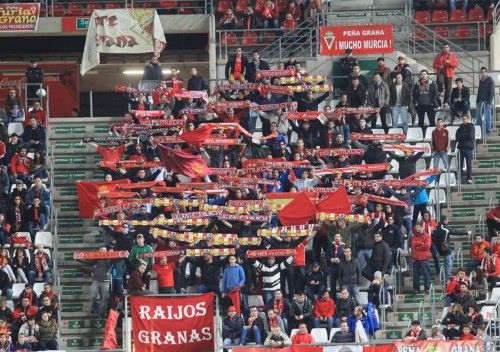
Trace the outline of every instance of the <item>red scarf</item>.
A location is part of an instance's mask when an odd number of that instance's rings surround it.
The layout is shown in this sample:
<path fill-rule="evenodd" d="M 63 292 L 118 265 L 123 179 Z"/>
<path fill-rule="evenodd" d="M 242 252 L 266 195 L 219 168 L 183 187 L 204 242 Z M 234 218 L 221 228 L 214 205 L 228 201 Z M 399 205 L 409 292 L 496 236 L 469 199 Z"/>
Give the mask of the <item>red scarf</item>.
<path fill-rule="evenodd" d="M 235 61 L 235 63 L 233 71 L 233 75 L 235 79 L 239 79 L 241 75 L 242 67 L 242 57 L 240 56 L 241 57 L 236 56 Z"/>
<path fill-rule="evenodd" d="M 283 312 L 284 308 L 284 300 L 282 299 L 278 300 L 276 300 L 275 299 L 273 308 L 275 312 L 275 313 L 281 316 Z"/>

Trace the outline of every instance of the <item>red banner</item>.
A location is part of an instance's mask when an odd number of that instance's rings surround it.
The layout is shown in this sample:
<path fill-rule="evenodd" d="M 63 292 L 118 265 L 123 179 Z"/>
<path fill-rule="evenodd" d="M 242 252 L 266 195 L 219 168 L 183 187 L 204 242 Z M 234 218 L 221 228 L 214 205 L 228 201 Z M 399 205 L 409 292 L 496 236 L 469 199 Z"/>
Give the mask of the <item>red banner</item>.
<path fill-rule="evenodd" d="M 446 341 L 427 341 L 405 342 L 393 342 L 395 352 L 413 352 L 428 351 L 451 352 L 484 352 L 484 342 L 481 340 L 461 340 L 450 340 Z"/>
<path fill-rule="evenodd" d="M 390 53 L 394 52 L 393 26 L 389 24 L 384 24 L 380 25 L 367 25 L 345 26 L 321 26 L 320 31 L 320 55 L 332 56 L 339 55 L 344 55 L 346 49 L 352 49 L 354 55 L 365 54 L 373 54 Z"/>
<path fill-rule="evenodd" d="M 16 3 L 12 4 L 0 4 L 0 32 L 19 32 L 36 31 L 40 13 L 40 3 Z"/>
<path fill-rule="evenodd" d="M 79 74 L 76 69 L 77 63 L 71 63 L 43 62 L 38 65 L 44 72 L 44 79 L 43 86 L 48 91 L 49 99 L 49 103 L 50 117 L 71 117 L 72 109 L 79 107 Z M 21 86 L 26 83 L 25 70 L 29 65 L 26 63 L 14 63 L 4 62 L 0 64 L 0 97 L 7 97 L 9 88 L 14 86 L 23 103 L 25 98 L 24 86 Z M 41 108 L 45 109 L 45 99 Z"/>
<path fill-rule="evenodd" d="M 135 352 L 178 352 L 180 348 L 185 352 L 210 352 L 214 350 L 214 319 L 213 292 L 202 295 L 178 298 L 134 296 L 130 298 L 132 317 L 132 330 Z"/>

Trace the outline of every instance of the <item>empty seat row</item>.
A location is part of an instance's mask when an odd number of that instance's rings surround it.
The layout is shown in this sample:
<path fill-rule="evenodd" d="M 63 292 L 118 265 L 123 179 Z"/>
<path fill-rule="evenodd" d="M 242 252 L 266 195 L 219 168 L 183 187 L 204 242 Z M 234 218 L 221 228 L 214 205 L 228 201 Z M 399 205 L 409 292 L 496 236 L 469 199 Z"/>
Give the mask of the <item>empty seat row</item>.
<path fill-rule="evenodd" d="M 420 23 L 432 23 L 455 22 L 464 22 L 469 21 L 473 22 L 482 21 L 492 21 L 493 17 L 493 9 L 488 10 L 486 16 L 482 9 L 478 9 L 474 8 L 469 10 L 466 15 L 465 10 L 461 9 L 457 9 L 450 12 L 449 14 L 447 10 L 435 10 L 431 13 L 427 11 L 415 11 L 415 20 Z"/>
<path fill-rule="evenodd" d="M 242 36 L 240 41 L 235 32 L 226 32 L 222 33 L 221 38 L 221 44 L 229 46 L 246 45 L 258 45 L 258 36 L 256 32 L 248 31 L 249 32 L 244 32 Z M 276 32 L 263 32 L 263 41 L 270 42 L 274 40 L 276 36 Z"/>
<path fill-rule="evenodd" d="M 467 25 L 459 25 L 454 28 L 453 33 L 450 33 L 449 27 L 442 26 L 438 26 L 431 28 L 439 35 L 444 38 L 452 37 L 462 39 L 473 38 L 477 38 L 477 34 L 478 34 L 475 30 L 476 27 L 472 28 L 471 26 Z M 427 40 L 430 36 L 425 29 L 420 27 L 414 27 L 413 32 L 413 38 L 416 40 Z M 485 26 L 481 25 L 479 27 L 479 36 L 482 38 L 491 35 L 493 32 L 493 24 L 486 24 Z"/>
<path fill-rule="evenodd" d="M 76 3 L 70 3 L 66 5 L 64 4 L 55 2 L 48 11 L 53 17 L 74 16 L 90 16 L 94 10 L 107 9 L 115 9 L 124 8 L 124 3 L 114 2 L 106 2 L 100 3 L 90 2 L 86 4 Z M 195 13 L 195 9 L 196 3 L 187 1 L 183 2 L 171 1 L 158 1 L 156 2 L 136 2 L 133 7 L 136 8 L 150 8 L 167 9 L 178 8 L 181 14 L 186 14 Z"/>

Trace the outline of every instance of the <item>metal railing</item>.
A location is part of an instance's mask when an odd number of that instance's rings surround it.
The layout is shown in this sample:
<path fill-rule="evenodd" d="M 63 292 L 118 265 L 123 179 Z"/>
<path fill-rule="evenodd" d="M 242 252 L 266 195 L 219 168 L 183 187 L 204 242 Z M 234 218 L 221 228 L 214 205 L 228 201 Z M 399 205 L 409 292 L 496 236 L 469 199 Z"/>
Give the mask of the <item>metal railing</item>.
<path fill-rule="evenodd" d="M 493 10 L 493 34 L 497 29 L 497 27 L 500 21 L 500 2 L 496 2 L 496 3 Z"/>
<path fill-rule="evenodd" d="M 430 312 L 431 316 L 431 326 L 434 324 L 435 320 L 435 314 L 436 306 L 435 301 L 436 295 L 434 283 L 431 283 L 429 288 L 429 292 L 431 301 L 431 308 Z"/>
<path fill-rule="evenodd" d="M 424 303 L 422 300 L 419 304 L 418 308 L 418 312 L 417 315 L 423 329 L 425 329 L 426 321 L 425 311 L 424 307 Z"/>
<path fill-rule="evenodd" d="M 500 326 L 500 299 L 498 299 L 494 307 L 491 317 L 486 326 L 486 333 L 491 339 L 491 344 L 494 346 L 488 346 L 492 349 L 485 349 L 485 351 L 497 351 L 500 346 L 500 336 L 499 332 Z"/>

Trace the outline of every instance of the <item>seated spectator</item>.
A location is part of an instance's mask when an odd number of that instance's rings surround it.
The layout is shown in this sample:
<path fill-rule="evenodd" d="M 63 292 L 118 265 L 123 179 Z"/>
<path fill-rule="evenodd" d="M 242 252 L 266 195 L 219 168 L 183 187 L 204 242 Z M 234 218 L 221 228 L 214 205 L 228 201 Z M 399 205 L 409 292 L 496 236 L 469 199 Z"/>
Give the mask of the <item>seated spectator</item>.
<path fill-rule="evenodd" d="M 7 244 L 0 252 L 0 269 L 4 271 L 8 275 L 10 280 L 14 283 L 16 282 L 16 277 L 13 272 L 12 268 L 10 265 L 10 257 L 8 249 L 7 250 L 8 245 Z"/>
<path fill-rule="evenodd" d="M 6 116 L 4 121 L 3 121 L 6 126 L 11 123 L 14 122 L 19 122 L 24 120 L 24 112 L 20 109 L 18 105 L 13 105 L 12 109 L 10 111 Z"/>
<path fill-rule="evenodd" d="M 0 319 L 7 322 L 9 324 L 11 324 L 13 321 L 12 315 L 12 311 L 7 305 L 7 301 L 5 297 L 4 296 L 0 296 Z"/>
<path fill-rule="evenodd" d="M 308 332 L 307 325 L 304 323 L 300 323 L 298 327 L 298 331 L 291 339 L 291 344 L 294 345 L 301 345 L 299 344 L 311 345 L 315 343 L 315 341 L 311 334 Z"/>
<path fill-rule="evenodd" d="M 264 29 L 275 28 L 279 28 L 279 8 L 273 1 L 269 0 L 266 2 L 261 14 L 261 15 L 263 19 Z"/>
<path fill-rule="evenodd" d="M 51 259 L 48 254 L 44 250 L 44 246 L 39 244 L 37 247 L 31 262 L 31 269 L 29 273 L 29 282 L 32 286 L 35 281 L 51 282 L 52 276 L 52 263 Z"/>
<path fill-rule="evenodd" d="M 30 304 L 33 305 L 38 306 L 39 304 L 38 298 L 36 293 L 33 289 L 31 285 L 28 283 L 25 284 L 25 289 L 20 293 L 19 297 L 19 301 L 22 301 L 23 298 L 28 298 Z"/>
<path fill-rule="evenodd" d="M 469 308 L 477 304 L 474 298 L 469 291 L 469 286 L 465 283 L 461 283 L 460 286 L 460 291 L 455 297 L 455 298 L 454 302 L 461 305 L 463 308 L 463 310 L 467 312 Z"/>
<path fill-rule="evenodd" d="M 315 301 L 314 306 L 313 315 L 314 313 L 314 324 L 315 328 L 319 328 L 322 324 L 326 324 L 329 332 L 333 327 L 334 323 L 335 307 L 335 302 L 330 297 L 329 290 L 324 290 L 318 299 Z"/>
<path fill-rule="evenodd" d="M 35 319 L 38 311 L 38 308 L 35 306 L 30 304 L 28 298 L 21 299 L 21 303 L 16 306 L 12 315 L 13 319 L 13 330 L 17 330 L 27 321 L 31 318 Z"/>
<path fill-rule="evenodd" d="M 403 341 L 408 342 L 414 342 L 422 340 L 426 340 L 427 338 L 425 331 L 426 330 L 422 328 L 419 321 L 417 320 L 413 320 L 415 321 L 412 321 L 410 330 L 408 331 L 406 335 L 403 339 Z"/>
<path fill-rule="evenodd" d="M 497 205 L 496 207 L 489 211 L 486 215 L 486 224 L 488 228 L 488 239 L 491 240 L 495 235 L 496 237 L 496 231 L 500 231 L 500 205 Z"/>
<path fill-rule="evenodd" d="M 18 153 L 14 154 L 10 162 L 9 167 L 9 171 L 12 184 L 18 179 L 22 181 L 23 183 L 27 184 L 32 161 L 27 155 L 27 148 L 22 147 Z"/>
<path fill-rule="evenodd" d="M 13 350 L 13 346 L 11 342 L 8 339 L 8 334 L 4 333 L 0 334 L 0 351 L 10 352 Z"/>
<path fill-rule="evenodd" d="M 2 270 L 0 270 L 0 295 L 5 296 L 9 301 L 12 297 L 12 282 L 9 277 L 7 273 L 6 273 Z"/>
<path fill-rule="evenodd" d="M 342 321 L 340 324 L 340 331 L 335 332 L 333 336 L 331 338 L 331 342 L 334 343 L 341 344 L 345 344 L 354 343 L 355 341 L 355 336 L 353 332 L 349 331 L 349 327 L 347 321 Z"/>
<path fill-rule="evenodd" d="M 24 142 L 28 145 L 30 151 L 34 152 L 35 151 L 45 151 L 46 136 L 46 132 L 43 126 L 39 125 L 37 119 L 33 117 L 29 121 L 29 126 L 24 129 L 23 138 Z"/>
<path fill-rule="evenodd" d="M 265 323 L 264 327 L 264 331 L 266 335 L 270 332 L 271 332 L 273 327 L 279 327 L 281 331 L 285 332 L 285 329 L 283 321 L 280 316 L 275 313 L 273 309 L 268 309 L 267 311 Z"/>
<path fill-rule="evenodd" d="M 253 338 L 253 341 L 258 345 L 262 344 L 262 340 L 261 337 L 264 332 L 265 321 L 260 314 L 259 316 L 258 309 L 255 305 L 250 308 L 250 314 L 247 320 L 247 325 L 244 325 L 242 330 L 241 337 L 241 345 L 246 345 L 247 341 L 251 338 Z"/>
<path fill-rule="evenodd" d="M 464 283 L 470 287 L 471 285 L 470 281 L 465 270 L 463 269 L 459 269 L 457 275 L 453 276 L 450 280 L 446 285 L 446 294 L 450 301 L 454 301 L 455 297 L 459 294 L 460 290 L 460 286 L 463 282 Z"/>
<path fill-rule="evenodd" d="M 290 311 L 290 304 L 287 299 L 284 298 L 281 290 L 276 290 L 274 293 L 273 299 L 267 303 L 267 309 L 273 309 L 276 314 L 281 317 L 285 328 L 284 331 L 288 331 L 288 319 Z"/>
<path fill-rule="evenodd" d="M 219 20 L 219 24 L 222 30 L 235 30 L 237 25 L 238 25 L 238 20 L 236 16 L 234 14 L 232 9 L 228 8 L 225 13 L 223 17 Z"/>
<path fill-rule="evenodd" d="M 281 28 L 286 30 L 290 30 L 295 28 L 297 26 L 297 22 L 296 21 L 293 17 L 291 13 L 287 13 L 285 17 L 285 19 L 282 23 Z"/>
<path fill-rule="evenodd" d="M 30 263 L 28 258 L 24 249 L 20 248 L 16 248 L 14 256 L 11 262 L 11 266 L 12 270 L 16 276 L 16 281 L 24 283 L 28 282 L 27 278 L 29 274 L 30 268 Z"/>
<path fill-rule="evenodd" d="M 468 311 L 467 318 L 467 324 L 470 324 L 471 328 L 472 328 L 473 332 L 476 332 L 478 327 L 482 327 L 483 326 L 485 322 L 483 317 L 481 313 L 480 312 L 480 308 L 476 305 L 472 306 L 470 306 Z"/>
<path fill-rule="evenodd" d="M 305 282 L 305 292 L 307 296 L 311 301 L 315 301 L 322 292 L 326 289 L 326 285 L 327 277 L 325 273 L 321 270 L 318 262 L 314 262 L 312 266 L 312 270 L 307 274 Z"/>
<path fill-rule="evenodd" d="M 27 112 L 23 125 L 25 128 L 29 126 L 31 118 L 35 118 L 37 120 L 38 124 L 42 126 L 44 128 L 46 128 L 46 112 L 42 109 L 40 101 L 36 100 L 32 102 L 32 109 Z"/>
<path fill-rule="evenodd" d="M 460 337 L 460 340 L 470 341 L 471 340 L 475 340 L 476 338 L 472 331 L 471 327 L 468 325 L 464 325 L 462 329 L 462 333 Z"/>
<path fill-rule="evenodd" d="M 241 315 L 238 315 L 234 306 L 229 306 L 227 316 L 223 320 L 222 324 L 222 328 L 223 346 L 235 346 L 240 344 L 241 335 L 244 323 Z"/>
<path fill-rule="evenodd" d="M 128 280 L 127 285 L 128 295 L 145 295 L 151 292 L 146 289 L 146 285 L 143 280 L 144 273 L 146 272 L 147 266 L 146 262 L 141 261 L 141 262 L 137 267 L 131 274 Z"/>
<path fill-rule="evenodd" d="M 496 286 L 497 282 L 500 282 L 500 259 L 493 252 L 491 247 L 488 247 L 483 250 L 484 254 L 484 258 L 481 264 L 481 267 L 485 276 L 492 287 Z"/>
<path fill-rule="evenodd" d="M 443 334 L 447 340 L 452 340 L 457 338 L 460 336 L 460 332 L 457 329 L 461 328 L 467 321 L 467 317 L 464 313 L 462 306 L 459 304 L 454 304 L 448 307 L 447 313 L 443 319 L 441 324 L 445 326 L 443 330 Z"/>
<path fill-rule="evenodd" d="M 39 327 L 38 332 L 36 335 L 38 342 L 38 349 L 43 350 L 58 350 L 57 335 L 58 327 L 55 319 L 51 318 L 46 312 L 41 315 L 41 319 L 39 323 Z"/>
<path fill-rule="evenodd" d="M 472 269 L 480 266 L 485 256 L 484 253 L 484 249 L 491 247 L 490 243 L 483 238 L 482 234 L 476 234 L 473 242 L 470 247 L 471 259 L 469 263 L 469 268 Z"/>
<path fill-rule="evenodd" d="M 427 338 L 427 340 L 438 341 L 445 341 L 446 339 L 442 333 L 442 332 L 439 326 L 433 326 L 431 330 L 431 336 Z"/>
<path fill-rule="evenodd" d="M 28 336 L 27 338 L 24 334 L 20 334 L 19 332 L 17 341 L 14 345 L 14 351 L 24 351 L 29 352 L 27 351 L 32 351 L 33 349 L 32 345 L 28 342 Z"/>
<path fill-rule="evenodd" d="M 34 350 L 35 348 L 36 350 L 38 341 L 36 335 L 39 330 L 39 325 L 37 324 L 34 316 L 29 316 L 20 327 L 19 331 L 18 336 L 22 335 L 24 336 L 26 341 L 31 345 Z"/>
<path fill-rule="evenodd" d="M 252 6 L 247 6 L 244 11 L 243 14 L 242 24 L 244 28 L 248 30 L 252 30 L 257 28 L 257 21 L 255 12 Z"/>
<path fill-rule="evenodd" d="M 481 301 L 486 299 L 488 291 L 488 282 L 484 274 L 484 273 L 480 267 L 478 267 L 471 272 L 471 277 L 470 291 L 476 301 Z"/>
<path fill-rule="evenodd" d="M 468 114 L 470 107 L 470 95 L 469 88 L 465 87 L 463 83 L 463 79 L 458 77 L 455 81 L 457 86 L 451 90 L 451 95 L 450 100 L 451 118 L 450 125 L 453 125 L 454 120 L 457 118 L 459 119 L 463 114 Z"/>
<path fill-rule="evenodd" d="M 41 200 L 42 204 L 46 209 L 46 213 L 48 214 L 50 209 L 50 194 L 44 185 L 41 177 L 35 177 L 33 185 L 26 193 L 25 202 L 31 205 L 35 197 L 37 197 Z"/>
<path fill-rule="evenodd" d="M 311 301 L 307 297 L 304 292 L 300 292 L 293 300 L 290 307 L 290 324 L 289 328 L 294 329 L 292 328 L 297 328 L 300 323 L 305 323 L 309 328 L 312 324 L 312 317 L 313 309 Z"/>
<path fill-rule="evenodd" d="M 42 313 L 48 313 L 51 318 L 57 321 L 58 317 L 58 306 L 54 303 L 52 303 L 50 297 L 46 296 L 42 299 L 40 299 L 41 304 L 39 307 L 38 314 L 38 318 L 40 321 Z"/>
<path fill-rule="evenodd" d="M 278 327 L 280 326 L 276 326 L 272 327 L 271 331 L 268 335 L 264 343 L 265 346 L 269 346 L 275 348 L 287 346 L 291 345 L 291 341 L 289 337 Z"/>
<path fill-rule="evenodd" d="M 12 89 L 9 89 L 7 97 L 5 99 L 4 107 L 7 114 L 9 114 L 12 108 L 16 105 L 19 107 L 24 105 L 21 104 L 21 100 L 16 91 L 14 88 L 10 88 Z"/>
<path fill-rule="evenodd" d="M 35 235 L 37 231 L 45 231 L 47 224 L 49 215 L 46 207 L 42 205 L 41 199 L 37 195 L 33 199 L 31 206 L 27 209 L 28 228 L 31 235 L 32 243 L 36 242 L 35 241 Z"/>
<path fill-rule="evenodd" d="M 356 302 L 354 300 L 350 295 L 347 289 L 343 288 L 340 292 L 340 297 L 336 299 L 335 327 L 340 327 L 341 321 L 346 321 L 349 316 L 354 313 L 354 310 L 356 306 Z"/>
<path fill-rule="evenodd" d="M 43 290 L 41 293 L 39 298 L 42 300 L 46 297 L 49 297 L 51 302 L 51 304 L 56 304 L 57 300 L 57 295 L 53 290 L 49 283 L 45 283 L 44 286 Z"/>

